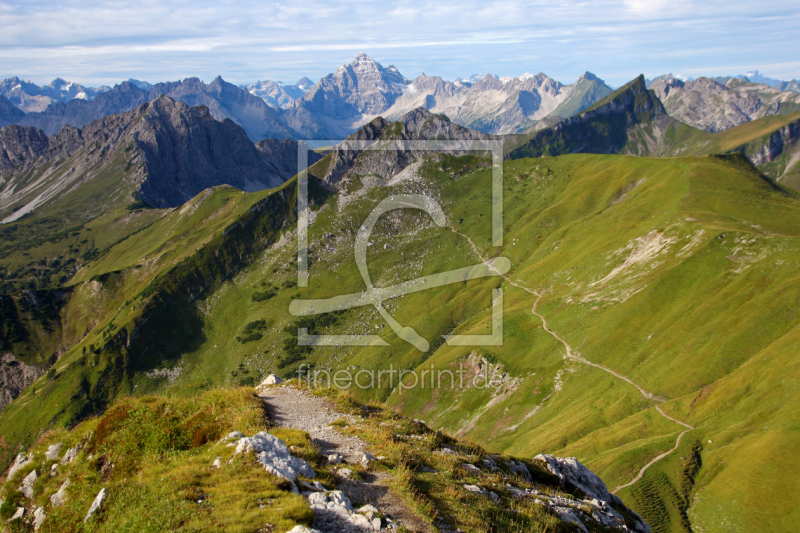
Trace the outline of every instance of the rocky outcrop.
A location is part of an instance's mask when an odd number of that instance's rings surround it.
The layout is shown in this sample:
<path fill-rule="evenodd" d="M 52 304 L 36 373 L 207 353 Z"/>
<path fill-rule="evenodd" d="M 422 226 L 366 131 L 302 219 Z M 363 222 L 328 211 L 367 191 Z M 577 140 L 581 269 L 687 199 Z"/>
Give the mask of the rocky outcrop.
<path fill-rule="evenodd" d="M 387 148 L 402 146 L 403 141 L 435 140 L 466 141 L 462 149 L 457 148 L 438 151 L 455 155 L 462 155 L 466 153 L 467 142 L 477 140 L 490 140 L 492 136 L 465 128 L 450 121 L 446 116 L 433 114 L 422 107 L 410 112 L 396 122 L 390 122 L 380 117 L 375 119 L 342 142 L 333 153 L 324 178 L 325 182 L 332 185 L 351 173 L 362 175 L 376 175 L 388 180 L 412 163 L 431 153 L 430 151 L 417 149 L 389 150 L 363 150 L 358 144 L 362 141 L 385 141 Z"/>
<path fill-rule="evenodd" d="M 630 530 L 642 533 L 649 533 L 650 527 L 634 512 L 626 508 L 620 499 L 608 491 L 606 486 L 598 476 L 579 462 L 576 458 L 560 458 L 545 454 L 539 454 L 533 459 L 558 478 L 561 486 L 570 491 L 578 491 L 584 496 L 579 499 L 547 496 L 534 490 L 532 496 L 555 513 L 564 521 L 574 523 L 580 531 L 588 531 L 585 523 L 591 521 L 613 530 Z M 521 495 L 522 491 L 516 490 Z"/>
<path fill-rule="evenodd" d="M 757 166 L 762 166 L 778 158 L 784 151 L 787 146 L 795 143 L 800 137 L 800 120 L 799 120 L 786 125 L 772 133 L 765 142 L 751 152 L 747 151 L 747 146 L 741 148 L 753 164 Z"/>
<path fill-rule="evenodd" d="M 292 455 L 288 448 L 282 440 L 266 432 L 260 432 L 251 437 L 241 437 L 236 444 L 235 454 L 253 452 L 258 462 L 262 464 L 268 473 L 294 482 L 301 475 L 312 479 L 316 474 L 307 462 Z"/>
<path fill-rule="evenodd" d="M 4 409 L 7 405 L 44 373 L 44 370 L 38 367 L 26 364 L 16 358 L 10 353 L 0 355 L 0 410 Z"/>
<path fill-rule="evenodd" d="M 35 128 L 15 125 L 10 125 L 0 129 L 0 173 L 4 174 L 12 171 L 19 166 L 36 159 L 43 155 L 49 147 L 49 139 L 45 133 Z"/>
<path fill-rule="evenodd" d="M 328 492 L 314 492 L 308 495 L 309 504 L 314 514 L 314 528 L 324 533 L 329 532 L 358 533 L 376 531 L 381 531 L 381 519 L 376 516 L 376 510 L 371 504 L 355 511 L 349 498 L 342 491 L 332 491 Z"/>
<path fill-rule="evenodd" d="M 88 522 L 95 513 L 100 510 L 107 496 L 106 488 L 102 488 L 97 495 L 93 501 L 84 519 L 84 523 Z"/>

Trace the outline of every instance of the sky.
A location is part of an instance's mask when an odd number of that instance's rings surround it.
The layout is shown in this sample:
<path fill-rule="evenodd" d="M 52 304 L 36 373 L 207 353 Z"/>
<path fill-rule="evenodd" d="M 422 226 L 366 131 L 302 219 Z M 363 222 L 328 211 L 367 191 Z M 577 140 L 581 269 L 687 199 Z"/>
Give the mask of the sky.
<path fill-rule="evenodd" d="M 583 72 L 589 70 L 616 87 L 643 73 L 648 79 L 668 72 L 688 77 L 734 75 L 757 69 L 768 76 L 780 79 L 800 78 L 800 0 L 723 1 L 663 0 L 590 1 L 562 0 L 549 2 L 485 1 L 433 2 L 419 0 L 370 2 L 359 0 L 300 0 L 276 3 L 218 0 L 210 1 L 27 0 L 23 2 L 0 0 L 0 78 L 15 76 L 43 85 L 57 76 L 86 85 L 114 84 L 131 77 L 153 83 L 195 76 L 209 82 L 218 75 L 235 84 L 268 79 L 294 83 L 304 75 L 316 81 L 364 51 L 385 66 L 393 64 L 409 79 L 423 72 L 451 80 L 477 73 L 518 76 L 526 72 L 542 72 L 564 83 L 571 83 Z"/>

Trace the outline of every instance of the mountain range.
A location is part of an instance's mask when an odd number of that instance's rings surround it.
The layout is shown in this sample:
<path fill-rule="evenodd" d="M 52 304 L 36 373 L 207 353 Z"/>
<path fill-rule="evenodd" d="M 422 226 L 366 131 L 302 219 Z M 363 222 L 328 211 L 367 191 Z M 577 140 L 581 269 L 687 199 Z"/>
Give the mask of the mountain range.
<path fill-rule="evenodd" d="M 360 54 L 351 63 L 344 65 L 315 84 L 305 77 L 293 85 L 267 80 L 235 87 L 219 77 L 207 85 L 196 78 L 153 85 L 132 79 L 111 88 L 92 89 L 58 79 L 43 88 L 12 77 L 0 83 L 0 95 L 9 101 L 0 100 L 0 124 L 14 123 L 36 127 L 53 136 L 64 124 L 80 127 L 106 115 L 128 111 L 161 95 L 167 95 L 191 106 L 206 105 L 216 119 L 230 118 L 240 124 L 254 141 L 266 138 L 342 139 L 379 115 L 393 120 L 418 107 L 446 115 L 457 124 L 486 133 L 499 134 L 521 133 L 530 128 L 538 129 L 579 113 L 611 93 L 613 89 L 588 71 L 571 85 L 565 85 L 542 74 L 525 74 L 517 78 L 476 75 L 466 80 L 446 81 L 439 77 L 421 74 L 413 80 L 406 79 L 394 66 L 384 67 L 365 54 Z M 709 131 L 720 131 L 758 117 L 791 112 L 800 100 L 789 81 L 772 87 L 738 78 L 701 79 L 685 82 L 668 74 L 648 82 L 648 88 L 654 88 L 670 115 L 690 125 Z M 15 107 L 28 114 L 21 116 Z"/>

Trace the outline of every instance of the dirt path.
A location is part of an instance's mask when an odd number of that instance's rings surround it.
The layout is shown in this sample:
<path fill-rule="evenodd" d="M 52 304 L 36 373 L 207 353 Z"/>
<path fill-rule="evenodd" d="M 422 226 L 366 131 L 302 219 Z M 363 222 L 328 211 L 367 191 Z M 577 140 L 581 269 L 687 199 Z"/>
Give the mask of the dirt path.
<path fill-rule="evenodd" d="M 574 354 L 570 345 L 554 331 L 548 327 L 546 319 L 537 310 L 537 305 L 544 295 L 512 281 L 508 276 L 498 272 L 509 284 L 529 293 L 537 298 L 531 312 L 542 321 L 543 329 L 561 343 L 565 347 L 567 359 L 600 369 L 635 387 L 643 397 L 649 400 L 664 403 L 666 399 L 649 393 L 629 378 L 603 365 L 591 362 L 580 356 Z M 614 488 L 610 493 L 615 493 L 620 490 L 634 484 L 641 479 L 647 469 L 677 450 L 684 434 L 696 428 L 664 413 L 660 406 L 656 406 L 657 412 L 665 418 L 687 428 L 678 435 L 674 447 L 656 457 L 644 466 L 633 480 L 626 484 Z M 483 254 L 479 250 L 470 237 L 457 230 L 454 226 L 450 225 L 451 230 L 467 239 L 472 248 L 474 253 L 484 262 Z M 526 414 L 525 421 L 541 409 L 545 401 L 554 393 L 552 393 L 530 413 Z"/>
<path fill-rule="evenodd" d="M 358 437 L 344 435 L 330 425 L 334 422 L 343 418 L 352 423 L 357 422 L 355 417 L 338 412 L 333 404 L 322 398 L 292 387 L 275 386 L 262 389 L 259 396 L 265 404 L 270 420 L 278 426 L 303 430 L 309 434 L 313 443 L 323 456 L 340 454 L 346 463 L 357 464 L 369 446 Z M 341 468 L 337 474 L 337 490 L 341 490 L 357 506 L 371 504 L 398 525 L 409 531 L 428 533 L 432 531 L 431 527 L 412 512 L 388 487 L 386 474 L 382 472 L 366 472 L 361 480 L 349 479 Z M 353 530 L 352 524 L 331 522 L 335 515 L 315 516 L 314 528 L 325 533 L 336 533 Z"/>

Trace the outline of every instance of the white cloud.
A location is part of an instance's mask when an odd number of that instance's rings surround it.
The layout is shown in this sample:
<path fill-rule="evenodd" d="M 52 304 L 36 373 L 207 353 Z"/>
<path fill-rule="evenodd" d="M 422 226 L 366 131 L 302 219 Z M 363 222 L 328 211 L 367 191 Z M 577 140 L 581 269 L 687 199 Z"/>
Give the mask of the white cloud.
<path fill-rule="evenodd" d="M 567 0 L 558 3 L 499 0 L 492 2 L 466 0 L 458 5 L 424 0 L 373 2 L 364 0 L 340 1 L 299 0 L 278 3 L 190 1 L 166 2 L 153 0 L 48 1 L 11 2 L 0 0 L 0 76 L 17 75 L 44 83 L 57 75 L 83 83 L 112 83 L 128 77 L 159 81 L 194 75 L 209 80 L 218 74 L 235 83 L 267 78 L 294 81 L 304 75 L 318 79 L 363 50 L 385 63 L 393 63 L 408 77 L 422 71 L 450 78 L 479 71 L 507 75 L 541 71 L 569 83 L 587 68 L 617 86 L 643 71 L 650 76 L 674 70 L 699 75 L 708 64 L 735 75 L 743 64 L 774 76 L 800 77 L 795 59 L 800 39 L 800 5 L 774 0 L 764 0 L 755 5 L 750 1 L 637 0 L 588 2 Z M 773 73 L 767 65 L 782 65 Z"/>

